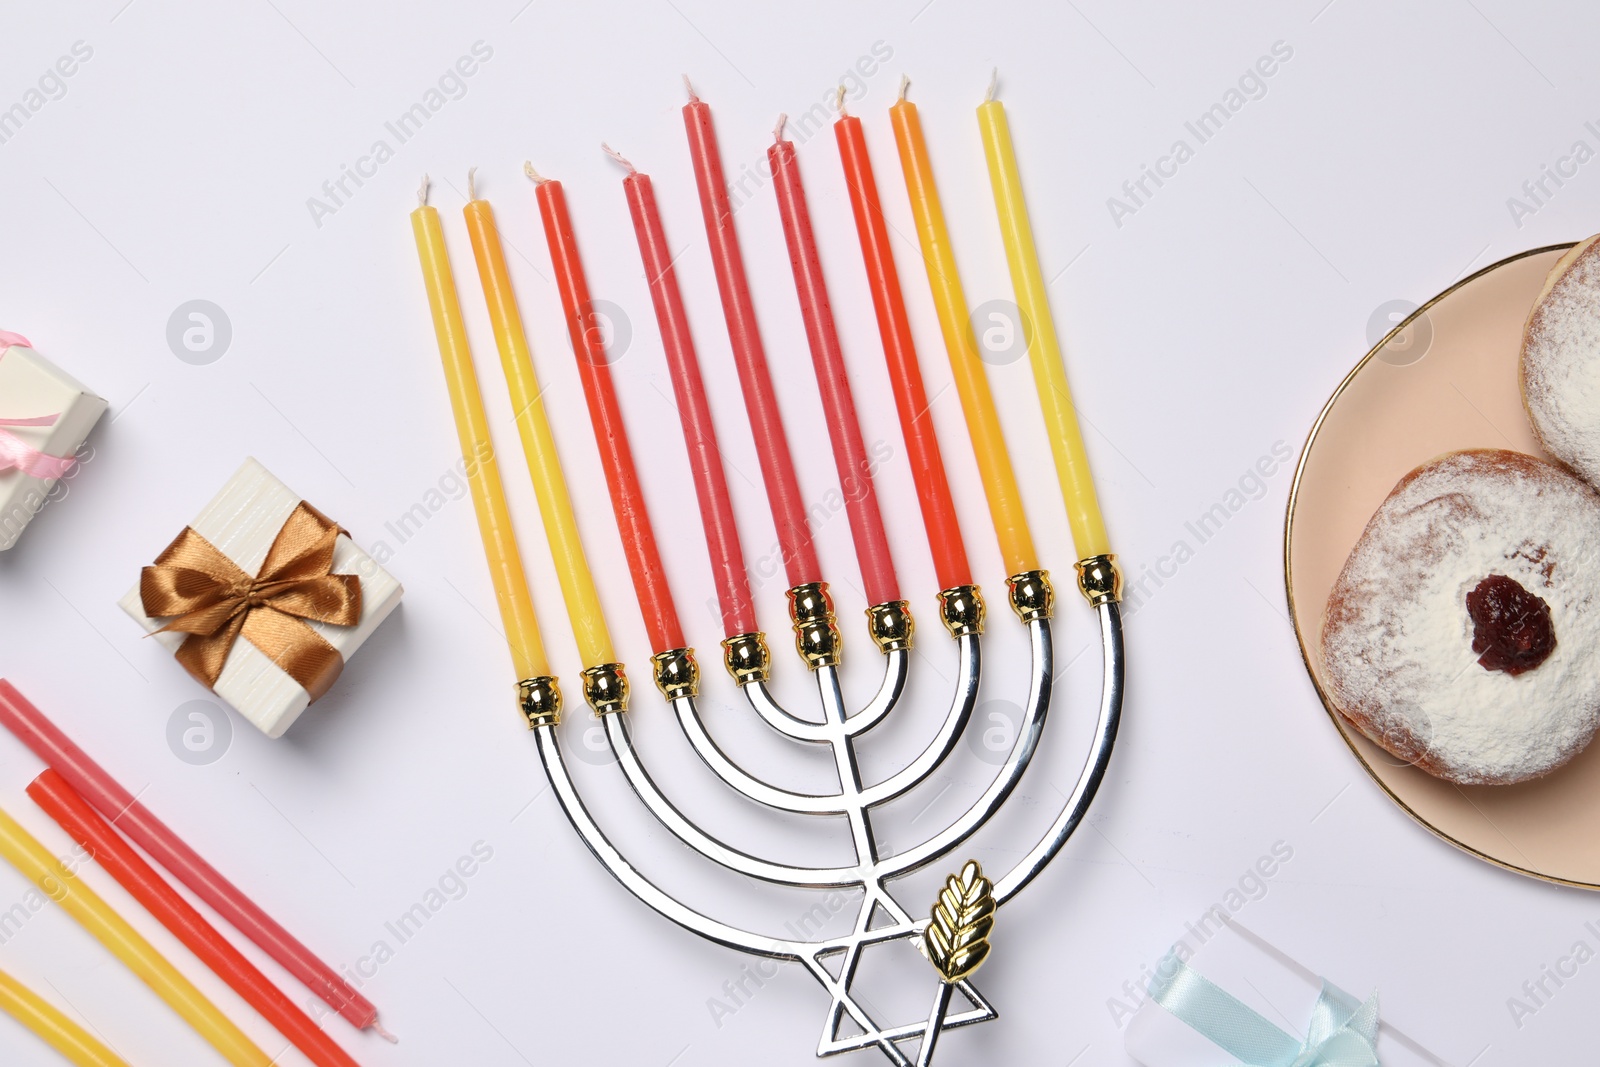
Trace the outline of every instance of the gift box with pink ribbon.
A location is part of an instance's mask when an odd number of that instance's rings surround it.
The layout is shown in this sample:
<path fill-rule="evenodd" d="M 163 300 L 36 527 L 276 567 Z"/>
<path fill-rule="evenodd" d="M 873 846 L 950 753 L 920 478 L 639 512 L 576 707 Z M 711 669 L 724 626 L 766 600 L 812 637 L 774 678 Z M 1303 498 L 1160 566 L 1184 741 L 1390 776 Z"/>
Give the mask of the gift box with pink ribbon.
<path fill-rule="evenodd" d="M 311 703 L 330 691 L 348 660 L 400 602 L 402 586 L 332 520 L 296 494 L 253 459 L 248 459 L 217 495 L 142 572 L 138 583 L 119 604 L 160 643 L 173 651 L 179 664 L 269 737 L 280 737 Z"/>
<path fill-rule="evenodd" d="M 12 548 L 30 521 L 57 492 L 58 481 L 72 473 L 86 438 L 109 404 L 38 353 L 24 336 L 0 330 L 0 552 Z"/>

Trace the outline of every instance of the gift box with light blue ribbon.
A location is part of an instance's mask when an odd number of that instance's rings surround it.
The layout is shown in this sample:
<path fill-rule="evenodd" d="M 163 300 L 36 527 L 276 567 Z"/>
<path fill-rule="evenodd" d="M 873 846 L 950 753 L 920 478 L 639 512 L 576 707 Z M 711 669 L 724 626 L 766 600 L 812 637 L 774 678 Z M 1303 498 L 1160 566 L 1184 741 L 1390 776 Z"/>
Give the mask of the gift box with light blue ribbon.
<path fill-rule="evenodd" d="M 1446 1061 L 1381 1015 L 1377 990 L 1353 996 L 1231 918 L 1189 933 L 1148 972 L 1144 999 L 1128 1023 L 1124 1042 L 1129 1055 L 1146 1067 L 1378 1067 L 1446 1067 Z"/>

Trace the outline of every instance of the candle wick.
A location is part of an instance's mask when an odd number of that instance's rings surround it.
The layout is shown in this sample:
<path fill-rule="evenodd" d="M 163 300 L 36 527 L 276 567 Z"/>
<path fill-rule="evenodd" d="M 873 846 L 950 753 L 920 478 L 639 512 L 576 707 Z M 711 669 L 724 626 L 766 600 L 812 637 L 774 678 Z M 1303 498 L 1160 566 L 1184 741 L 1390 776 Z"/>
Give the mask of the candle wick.
<path fill-rule="evenodd" d="M 836 109 L 841 117 L 845 117 L 847 114 L 845 103 L 846 87 L 842 84 L 837 87 L 836 102 Z"/>
<path fill-rule="evenodd" d="M 475 181 L 476 166 L 469 168 L 467 177 L 468 200 L 476 200 Z"/>
<path fill-rule="evenodd" d="M 992 69 L 991 80 L 987 89 L 985 98 L 986 102 L 991 102 L 995 99 L 998 83 L 998 67 Z"/>
<path fill-rule="evenodd" d="M 531 161 L 525 161 L 523 169 L 527 177 L 537 185 L 541 185 L 549 180 L 540 175 L 534 167 Z"/>
<path fill-rule="evenodd" d="M 430 178 L 424 173 L 418 192 L 418 196 L 419 206 L 426 206 L 428 202 L 428 198 L 430 187 Z"/>
<path fill-rule="evenodd" d="M 774 130 L 774 136 L 775 142 L 780 143 L 783 141 L 783 132 L 787 121 L 787 117 L 786 113 L 780 113 L 777 120 Z"/>
<path fill-rule="evenodd" d="M 899 98 L 902 102 L 906 100 L 908 91 L 911 81 L 907 75 L 902 74 L 899 89 Z"/>
<path fill-rule="evenodd" d="M 395 1035 L 387 1030 L 375 1020 L 371 1024 L 371 1028 L 379 1037 L 392 1044 L 398 1044 L 399 1040 Z"/>
<path fill-rule="evenodd" d="M 601 143 L 602 150 L 615 161 L 624 167 L 630 176 L 637 174 L 637 169 L 630 161 L 606 143 Z"/>
<path fill-rule="evenodd" d="M 699 98 L 694 89 L 688 75 L 684 74 L 682 77 L 683 83 L 691 103 L 699 103 Z"/>

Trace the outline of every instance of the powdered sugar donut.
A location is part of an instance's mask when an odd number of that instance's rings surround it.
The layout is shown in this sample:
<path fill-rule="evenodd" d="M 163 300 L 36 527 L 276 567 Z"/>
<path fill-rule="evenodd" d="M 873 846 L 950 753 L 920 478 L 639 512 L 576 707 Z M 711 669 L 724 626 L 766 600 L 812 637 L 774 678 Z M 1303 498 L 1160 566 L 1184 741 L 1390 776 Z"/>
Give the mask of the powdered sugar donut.
<path fill-rule="evenodd" d="M 1592 485 L 1600 486 L 1600 247 L 1592 237 L 1566 252 L 1550 271 L 1526 323 L 1521 361 L 1522 396 L 1533 428 L 1546 452 L 1569 466 Z"/>
<path fill-rule="evenodd" d="M 1546 774 L 1579 753 L 1600 724 L 1600 493 L 1560 467 L 1522 454 L 1494 449 L 1445 454 L 1409 472 L 1378 508 L 1344 566 L 1327 603 L 1322 639 L 1324 675 L 1332 702 L 1361 732 L 1393 754 L 1441 778 L 1464 784 L 1510 784 Z"/>

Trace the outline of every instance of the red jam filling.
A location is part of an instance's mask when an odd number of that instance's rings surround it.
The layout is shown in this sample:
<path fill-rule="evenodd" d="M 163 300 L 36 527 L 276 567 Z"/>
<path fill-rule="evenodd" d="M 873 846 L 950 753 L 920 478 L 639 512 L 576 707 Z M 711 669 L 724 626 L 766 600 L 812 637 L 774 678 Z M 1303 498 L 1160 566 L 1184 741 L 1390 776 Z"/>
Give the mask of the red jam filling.
<path fill-rule="evenodd" d="M 1494 574 L 1484 579 L 1466 595 L 1467 610 L 1474 624 L 1472 651 L 1479 654 L 1479 664 L 1487 670 L 1499 670 L 1514 676 L 1537 667 L 1547 659 L 1556 646 L 1549 605 L 1510 577 Z"/>

